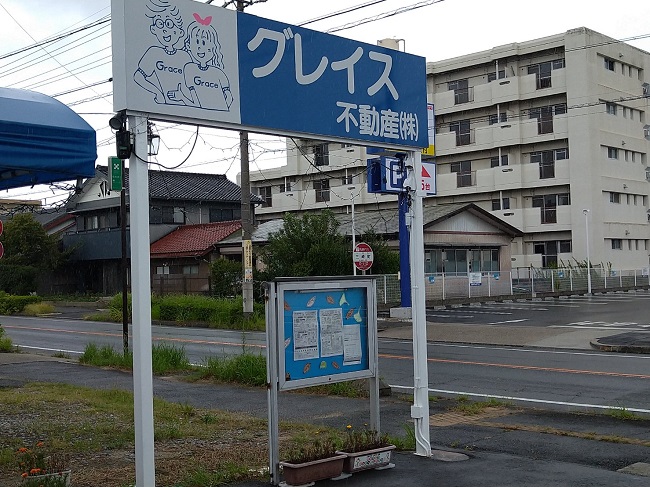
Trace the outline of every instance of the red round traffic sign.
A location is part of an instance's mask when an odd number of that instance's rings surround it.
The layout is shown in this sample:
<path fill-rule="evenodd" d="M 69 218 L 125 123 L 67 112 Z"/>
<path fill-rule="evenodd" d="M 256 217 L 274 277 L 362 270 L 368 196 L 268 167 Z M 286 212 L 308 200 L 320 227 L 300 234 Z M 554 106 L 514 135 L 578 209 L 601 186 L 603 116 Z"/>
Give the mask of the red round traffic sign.
<path fill-rule="evenodd" d="M 372 266 L 374 260 L 374 256 L 372 248 L 366 243 L 360 242 L 355 245 L 353 252 L 353 260 L 354 264 L 358 270 L 365 271 L 369 270 Z"/>

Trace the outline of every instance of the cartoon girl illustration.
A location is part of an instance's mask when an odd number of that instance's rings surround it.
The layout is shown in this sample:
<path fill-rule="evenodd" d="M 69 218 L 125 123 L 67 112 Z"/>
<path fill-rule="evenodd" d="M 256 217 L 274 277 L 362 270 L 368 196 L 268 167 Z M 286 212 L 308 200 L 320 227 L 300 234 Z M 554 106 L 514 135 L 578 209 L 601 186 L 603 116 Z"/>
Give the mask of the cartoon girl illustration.
<path fill-rule="evenodd" d="M 178 50 L 175 46 L 185 33 L 183 29 L 183 21 L 177 6 L 170 4 L 169 0 L 148 0 L 146 16 L 152 20 L 150 31 L 157 39 L 161 46 L 150 46 L 142 57 L 138 64 L 138 68 L 134 74 L 134 81 L 144 89 L 153 94 L 155 102 L 161 104 L 183 104 L 182 100 L 169 99 L 165 94 L 177 87 L 179 82 L 183 81 L 183 66 L 192 59 L 185 50 Z"/>
<path fill-rule="evenodd" d="M 184 65 L 184 85 L 179 83 L 177 90 L 168 93 L 168 98 L 173 100 L 182 99 L 184 104 L 211 110 L 228 111 L 233 101 L 229 80 L 223 69 L 223 58 L 217 32 L 211 24 L 213 18 L 209 16 L 204 19 L 195 13 L 194 16 L 195 20 L 188 27 L 188 33 L 185 43 L 185 48 L 190 54 L 193 62 Z"/>

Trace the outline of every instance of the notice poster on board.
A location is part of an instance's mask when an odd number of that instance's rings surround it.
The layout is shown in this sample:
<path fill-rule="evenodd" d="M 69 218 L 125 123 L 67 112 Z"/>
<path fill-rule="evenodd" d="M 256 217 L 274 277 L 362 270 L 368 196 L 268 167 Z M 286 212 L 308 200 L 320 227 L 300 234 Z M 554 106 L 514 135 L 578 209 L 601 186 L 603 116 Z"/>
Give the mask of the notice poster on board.
<path fill-rule="evenodd" d="M 284 342 L 284 349 L 280 352 L 281 378 L 285 389 L 314 384 L 350 380 L 350 374 L 360 377 L 369 377 L 370 365 L 376 361 L 371 359 L 370 345 L 375 343 L 375 337 L 369 338 L 370 329 L 376 335 L 376 313 L 374 301 L 369 301 L 375 284 L 372 280 L 372 285 L 354 286 L 355 285 L 327 288 L 310 289 L 304 285 L 289 286 L 280 293 L 279 320 L 278 326 L 280 343 Z M 369 310 L 373 319 L 369 320 Z"/>

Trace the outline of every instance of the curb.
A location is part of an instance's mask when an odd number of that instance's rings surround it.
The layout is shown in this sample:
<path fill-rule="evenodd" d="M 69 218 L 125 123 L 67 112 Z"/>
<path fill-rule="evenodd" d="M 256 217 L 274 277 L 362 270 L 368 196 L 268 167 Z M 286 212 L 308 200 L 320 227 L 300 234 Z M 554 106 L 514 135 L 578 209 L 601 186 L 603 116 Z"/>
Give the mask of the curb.
<path fill-rule="evenodd" d="M 650 347 L 641 345 L 616 345 L 599 343 L 598 339 L 590 341 L 590 345 L 594 348 L 602 351 L 611 352 L 625 353 L 642 354 L 650 354 Z"/>

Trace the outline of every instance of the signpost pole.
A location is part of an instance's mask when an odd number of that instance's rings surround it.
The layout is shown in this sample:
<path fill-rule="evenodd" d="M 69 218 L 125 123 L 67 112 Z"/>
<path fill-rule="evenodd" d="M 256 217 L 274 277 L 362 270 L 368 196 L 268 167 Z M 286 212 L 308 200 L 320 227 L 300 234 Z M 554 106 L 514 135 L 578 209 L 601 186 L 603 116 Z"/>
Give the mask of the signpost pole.
<path fill-rule="evenodd" d="M 278 355 L 279 351 L 278 342 L 278 320 L 276 308 L 277 298 L 276 287 L 276 283 L 270 282 L 265 292 L 266 302 L 267 346 L 267 381 L 268 421 L 269 443 L 269 471 L 271 478 L 271 482 L 274 486 L 279 484 L 279 424 L 278 401 Z"/>
<path fill-rule="evenodd" d="M 130 157 L 129 166 L 130 207 L 131 211 L 131 227 L 139 230 L 132 233 L 131 239 L 133 314 L 133 364 L 136 468 L 136 486 L 141 487 L 155 487 L 155 482 L 153 400 L 151 310 L 150 275 L 149 208 L 148 166 L 146 161 L 142 161 L 136 154 L 139 150 L 140 155 L 146 157 L 147 153 L 147 127 L 146 118 L 138 116 L 129 116 L 129 126 L 135 133 L 135 149 Z"/>
<path fill-rule="evenodd" d="M 421 182 L 421 151 L 410 151 L 407 164 L 407 179 L 410 183 L 409 190 L 411 197 L 410 260 L 412 295 L 413 350 L 414 364 L 414 403 L 411 409 L 411 415 L 414 420 L 416 445 L 416 454 L 420 456 L 431 456 L 429 421 L 429 398 L 427 348 L 426 317 L 424 278 L 424 266 L 423 208 Z"/>

